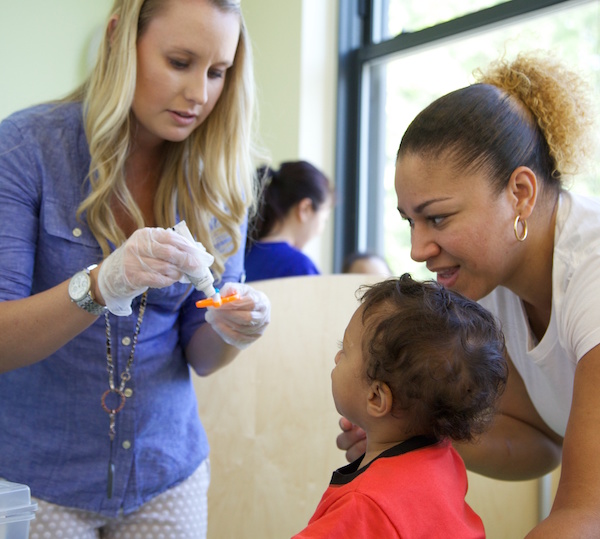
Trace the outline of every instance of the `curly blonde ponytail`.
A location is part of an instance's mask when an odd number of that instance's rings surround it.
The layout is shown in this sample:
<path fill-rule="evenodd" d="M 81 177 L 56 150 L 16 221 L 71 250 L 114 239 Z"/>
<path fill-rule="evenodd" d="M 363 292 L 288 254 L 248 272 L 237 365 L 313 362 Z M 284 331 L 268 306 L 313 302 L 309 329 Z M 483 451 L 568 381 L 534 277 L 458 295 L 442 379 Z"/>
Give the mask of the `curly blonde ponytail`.
<path fill-rule="evenodd" d="M 502 58 L 494 62 L 484 70 L 479 69 L 474 74 L 477 82 L 495 86 L 520 101 L 533 116 L 546 141 L 555 166 L 554 176 L 559 177 L 576 174 L 585 158 L 591 154 L 593 138 L 591 130 L 594 123 L 594 103 L 590 86 L 575 72 L 568 68 L 549 53 L 542 50 L 519 54 L 512 62 Z"/>

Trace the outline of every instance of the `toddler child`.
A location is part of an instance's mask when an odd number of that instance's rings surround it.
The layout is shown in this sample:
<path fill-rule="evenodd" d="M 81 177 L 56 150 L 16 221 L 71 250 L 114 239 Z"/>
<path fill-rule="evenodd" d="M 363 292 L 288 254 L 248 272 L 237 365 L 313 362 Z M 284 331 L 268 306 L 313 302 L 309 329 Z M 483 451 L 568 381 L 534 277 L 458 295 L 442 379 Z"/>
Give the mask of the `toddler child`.
<path fill-rule="evenodd" d="M 366 432 L 366 454 L 335 472 L 308 526 L 293 539 L 358 537 L 365 538 L 485 538 L 483 522 L 466 503 L 467 479 L 464 463 L 452 445 L 452 441 L 472 441 L 492 420 L 497 400 L 508 378 L 503 334 L 491 314 L 478 304 L 431 281 L 419 282 L 406 274 L 368 287 L 348 325 L 332 373 L 332 390 L 337 411 Z"/>

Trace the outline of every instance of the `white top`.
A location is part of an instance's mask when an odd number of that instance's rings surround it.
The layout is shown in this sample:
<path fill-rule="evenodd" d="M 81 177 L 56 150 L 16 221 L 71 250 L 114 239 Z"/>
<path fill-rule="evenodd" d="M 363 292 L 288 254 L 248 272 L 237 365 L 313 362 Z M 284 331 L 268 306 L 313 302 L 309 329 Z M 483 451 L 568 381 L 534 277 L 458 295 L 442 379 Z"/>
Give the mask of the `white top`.
<path fill-rule="evenodd" d="M 502 324 L 508 352 L 516 368 L 522 377 L 533 404 L 548 426 L 558 434 L 564 436 L 571 406 L 575 370 L 577 362 L 590 350 L 600 342 L 600 200 L 565 192 L 560 197 L 555 229 L 552 284 L 552 311 L 549 325 L 542 340 L 538 343 L 529 326 L 522 302 L 514 293 L 503 287 L 499 287 L 479 302 L 498 316 Z"/>

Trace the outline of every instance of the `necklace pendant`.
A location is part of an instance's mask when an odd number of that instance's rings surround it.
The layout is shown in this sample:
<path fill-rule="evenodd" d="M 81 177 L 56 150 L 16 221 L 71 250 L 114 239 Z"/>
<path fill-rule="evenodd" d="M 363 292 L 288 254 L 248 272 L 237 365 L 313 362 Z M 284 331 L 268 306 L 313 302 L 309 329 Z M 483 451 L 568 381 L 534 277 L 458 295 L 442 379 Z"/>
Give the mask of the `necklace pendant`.
<path fill-rule="evenodd" d="M 108 466 L 107 487 L 107 498 L 111 500 L 113 493 L 113 482 L 115 468 L 114 470 L 114 464 L 110 461 Z"/>
<path fill-rule="evenodd" d="M 114 490 L 114 479 L 115 467 L 112 460 L 113 443 L 111 439 L 110 446 L 110 453 L 107 472 L 107 498 L 111 500 Z"/>

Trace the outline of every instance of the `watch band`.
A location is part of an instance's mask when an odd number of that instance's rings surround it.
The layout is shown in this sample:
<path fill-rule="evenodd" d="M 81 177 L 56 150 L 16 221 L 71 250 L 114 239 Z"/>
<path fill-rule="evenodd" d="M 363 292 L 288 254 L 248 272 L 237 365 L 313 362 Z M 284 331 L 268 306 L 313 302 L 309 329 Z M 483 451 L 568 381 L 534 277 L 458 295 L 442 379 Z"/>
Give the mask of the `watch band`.
<path fill-rule="evenodd" d="M 75 302 L 79 307 L 90 313 L 94 315 L 101 315 L 106 311 L 107 307 L 100 304 L 95 301 L 92 297 L 89 291 L 85 298 L 79 302 Z"/>
<path fill-rule="evenodd" d="M 107 309 L 107 307 L 96 302 L 93 297 L 91 293 L 91 288 L 87 290 L 86 295 L 80 300 L 72 300 L 77 306 L 86 311 L 94 315 L 98 316 L 104 313 Z M 91 270 L 97 267 L 97 264 L 92 264 L 83 270 L 89 277 Z"/>

